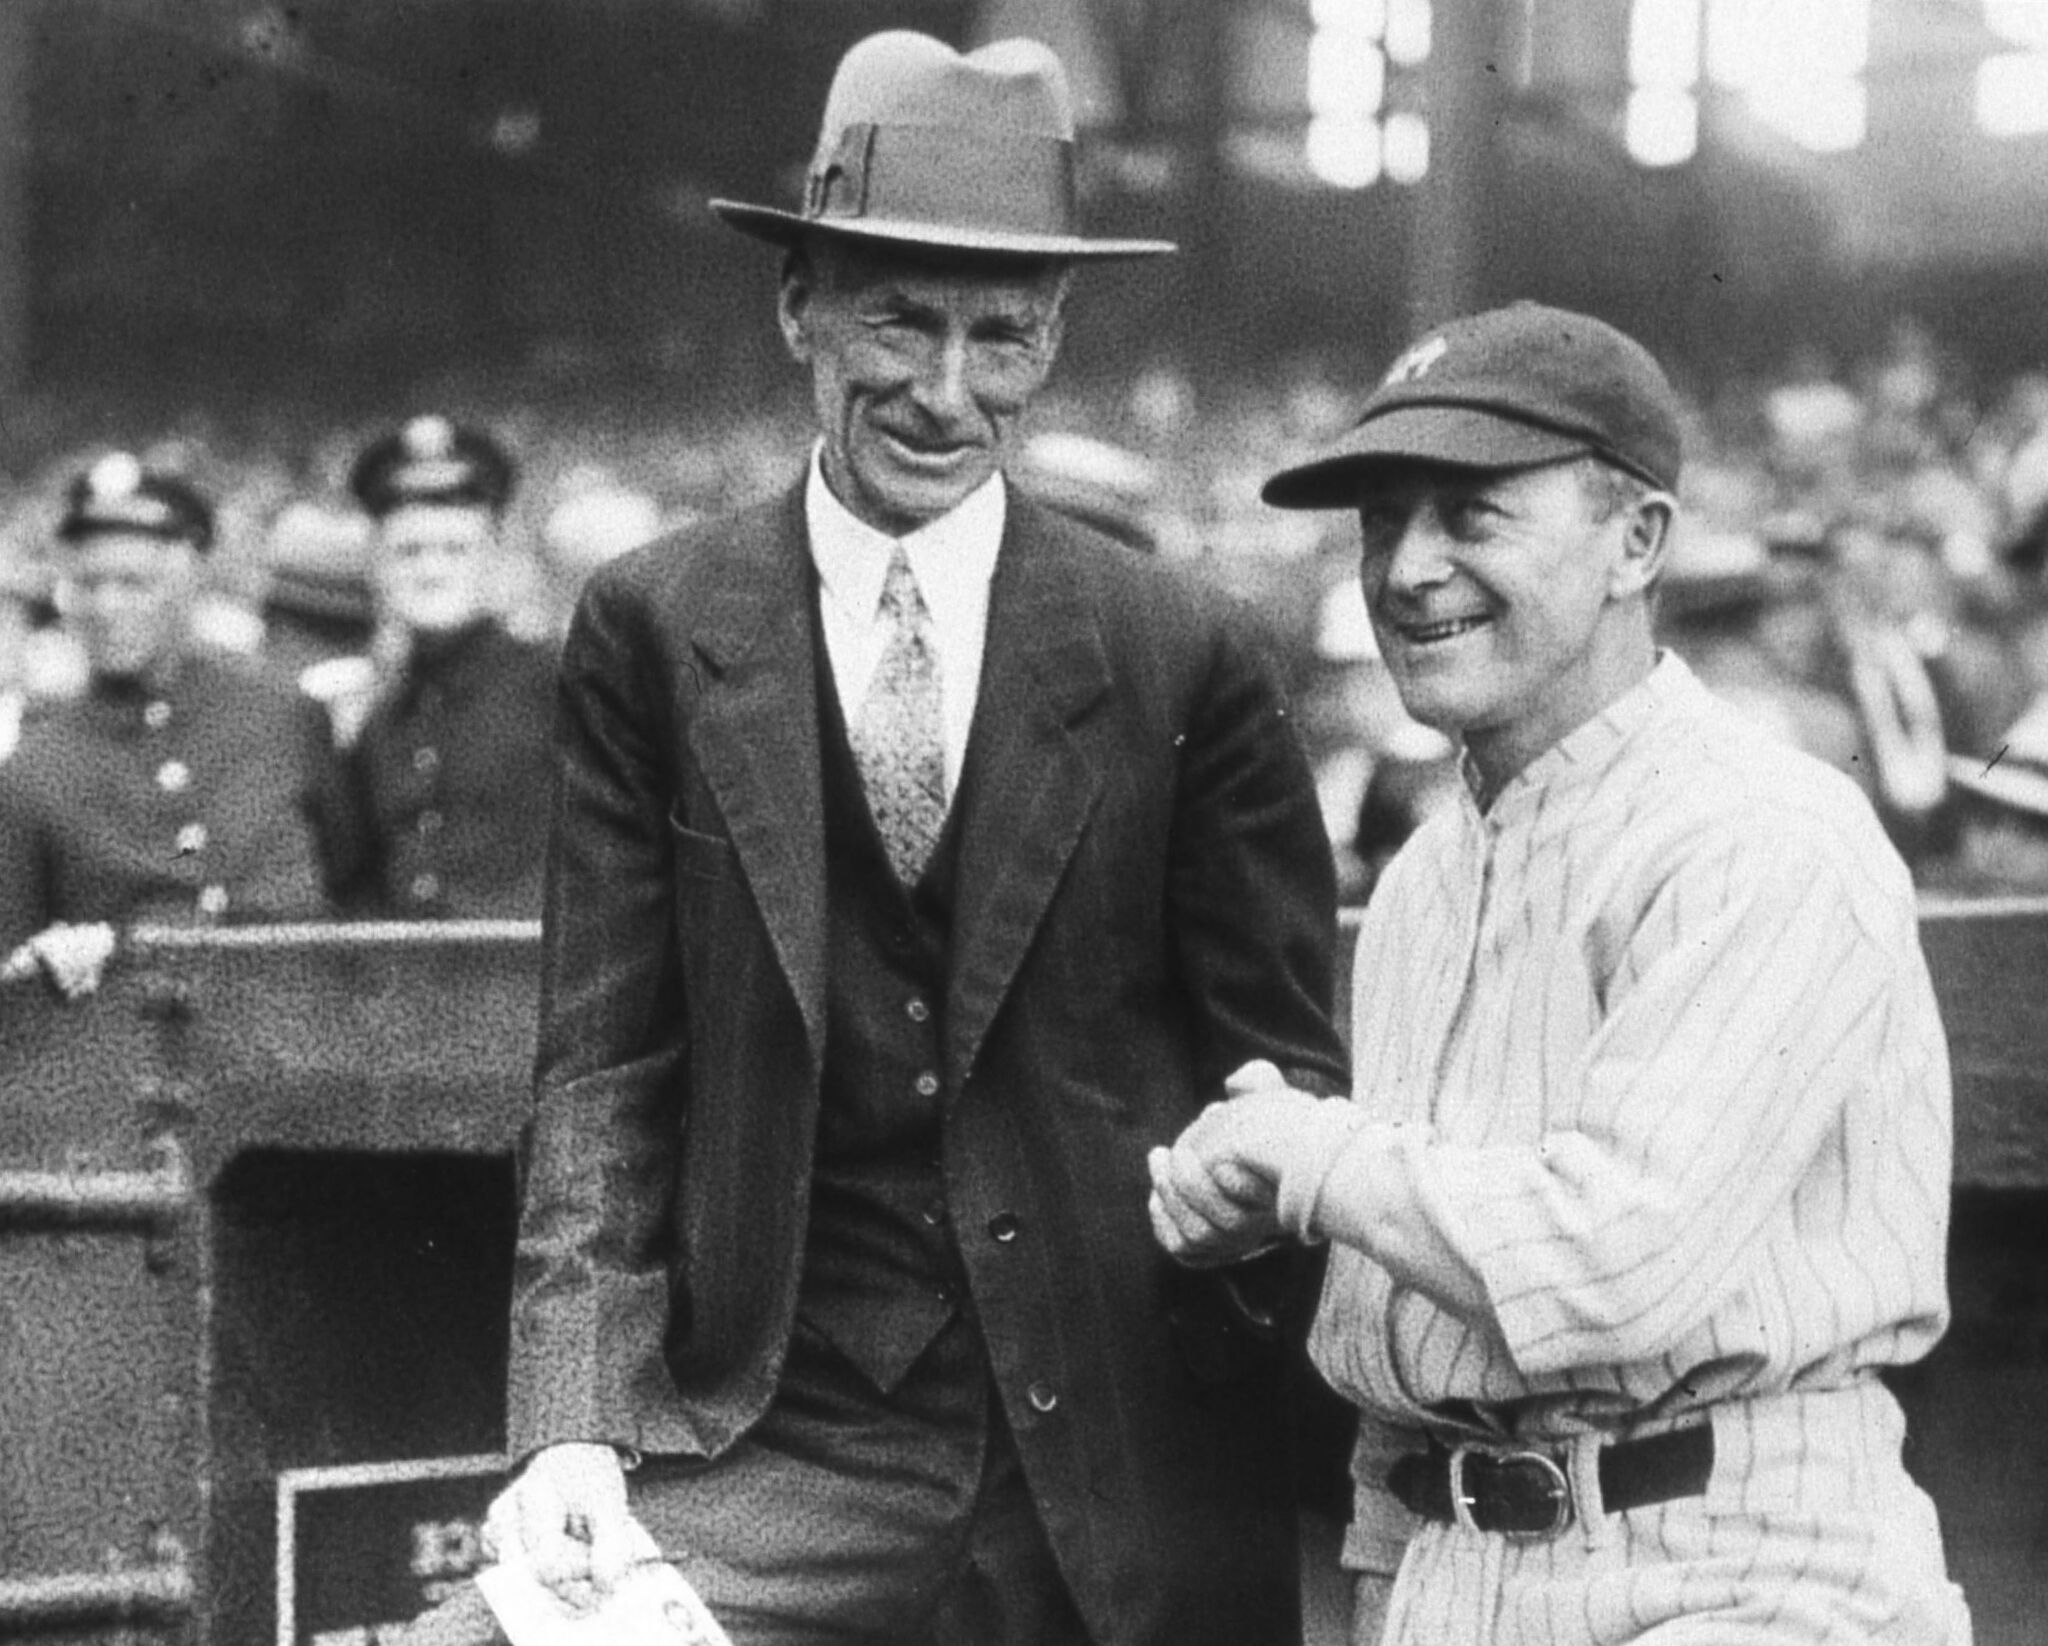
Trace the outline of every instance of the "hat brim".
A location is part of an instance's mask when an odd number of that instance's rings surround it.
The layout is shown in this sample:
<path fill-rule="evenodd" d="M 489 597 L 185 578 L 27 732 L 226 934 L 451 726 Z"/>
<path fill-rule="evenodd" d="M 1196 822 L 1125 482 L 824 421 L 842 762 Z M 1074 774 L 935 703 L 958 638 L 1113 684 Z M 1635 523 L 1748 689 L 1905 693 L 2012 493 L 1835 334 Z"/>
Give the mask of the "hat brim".
<path fill-rule="evenodd" d="M 1593 449 L 1587 440 L 1469 406 L 1433 404 L 1394 407 L 1358 425 L 1318 459 L 1273 475 L 1260 490 L 1263 502 L 1282 509 L 1335 509 L 1355 507 L 1371 484 L 1375 471 L 1400 462 L 1422 462 L 1487 471 L 1530 467 L 1581 455 Z"/>
<path fill-rule="evenodd" d="M 2032 767 L 1999 760 L 1988 765 L 1981 758 L 1950 756 L 1947 763 L 1949 779 L 1954 786 L 1989 802 L 2034 816 L 2048 818 L 2048 773 Z"/>
<path fill-rule="evenodd" d="M 756 239 L 784 247 L 793 246 L 807 232 L 851 239 L 1008 256 L 1103 260 L 1140 258 L 1171 254 L 1179 249 L 1174 242 L 1144 239 L 1105 239 L 976 229 L 909 219 L 863 218 L 813 218 L 776 208 L 713 198 L 709 206 L 728 225 Z"/>

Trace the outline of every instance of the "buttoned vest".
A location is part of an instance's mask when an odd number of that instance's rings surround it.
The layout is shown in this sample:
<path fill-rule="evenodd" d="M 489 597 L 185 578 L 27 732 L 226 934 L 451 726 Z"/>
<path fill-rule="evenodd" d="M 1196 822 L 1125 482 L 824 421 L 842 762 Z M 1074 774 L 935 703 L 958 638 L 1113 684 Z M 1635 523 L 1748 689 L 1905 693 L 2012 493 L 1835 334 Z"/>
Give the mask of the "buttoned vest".
<path fill-rule="evenodd" d="M 809 1227 L 798 1312 L 883 1389 L 891 1389 L 956 1312 L 966 1283 L 946 1214 L 941 1149 L 946 1094 L 942 1050 L 960 821 L 967 800 L 964 782 L 931 858 L 915 888 L 904 889 L 889 866 L 854 757 L 821 631 L 814 626 L 824 816 L 828 939 L 825 1048 Z"/>

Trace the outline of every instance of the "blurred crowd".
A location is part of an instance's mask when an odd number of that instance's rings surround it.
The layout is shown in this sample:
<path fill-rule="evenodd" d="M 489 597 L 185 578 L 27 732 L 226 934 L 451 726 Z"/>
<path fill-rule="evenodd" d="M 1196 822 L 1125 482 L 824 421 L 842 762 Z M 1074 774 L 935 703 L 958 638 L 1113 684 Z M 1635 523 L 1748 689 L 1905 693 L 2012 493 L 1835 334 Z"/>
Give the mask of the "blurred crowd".
<path fill-rule="evenodd" d="M 34 785 L 13 753 L 36 738 L 97 736 L 75 710 L 96 693 L 91 638 L 64 592 L 83 480 L 112 457 L 186 484 L 207 509 L 207 540 L 181 621 L 194 654 L 279 682 L 315 705 L 353 808 L 327 870 L 326 906 L 362 916 L 537 913 L 537 871 L 467 904 L 446 879 L 459 871 L 457 805 L 514 811 L 538 835 L 530 755 L 547 737 L 544 675 L 584 577 L 610 557 L 668 530 L 766 496 L 795 476 L 806 445 L 801 408 L 698 417 L 546 406 L 505 394 L 399 426 L 484 442 L 502 483 L 428 503 L 480 503 L 474 587 L 437 616 L 432 593 L 396 574 L 404 536 L 390 521 L 406 500 L 365 490 L 366 454 L 403 437 L 385 423 L 335 424 L 304 408 L 132 428 L 106 407 L 27 408 L 0 441 L 0 797 Z M 1902 321 L 1863 358 L 1793 360 L 1778 378 L 1692 394 L 1682 533 L 1659 603 L 1665 638 L 1710 685 L 1860 783 L 1927 890 L 1976 896 L 2048 890 L 2048 369 L 1986 381 L 1963 368 L 1925 327 Z M 1348 898 L 1362 900 L 1393 847 L 1458 781 L 1450 747 L 1404 715 L 1378 658 L 1355 578 L 1353 533 L 1342 517 L 1274 512 L 1256 501 L 1260 481 L 1340 429 L 1363 392 L 1302 362 L 1224 395 L 1157 365 L 1124 382 L 1055 389 L 1021 455 L 1023 483 L 1146 551 L 1177 560 L 1249 600 L 1287 662 Z M 497 663 L 449 665 L 456 637 L 483 631 Z M 448 795 L 464 760 L 489 770 L 466 802 Z M 465 720 L 464 693 L 490 703 Z"/>

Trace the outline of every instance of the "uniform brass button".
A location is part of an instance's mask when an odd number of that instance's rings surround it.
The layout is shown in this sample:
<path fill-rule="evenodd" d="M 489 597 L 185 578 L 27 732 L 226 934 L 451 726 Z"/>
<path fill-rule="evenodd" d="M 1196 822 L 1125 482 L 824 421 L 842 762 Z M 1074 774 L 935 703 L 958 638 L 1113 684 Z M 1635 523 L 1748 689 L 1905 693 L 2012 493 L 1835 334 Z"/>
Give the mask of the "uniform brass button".
<path fill-rule="evenodd" d="M 174 759 L 164 762 L 155 773 L 155 780 L 159 788 L 167 793 L 181 793 L 189 789 L 192 779 L 190 768 L 182 761 Z"/>
<path fill-rule="evenodd" d="M 151 730 L 162 730 L 170 723 L 172 712 L 170 704 L 162 700 L 153 700 L 146 705 L 143 712 L 143 720 L 146 727 Z"/>
<path fill-rule="evenodd" d="M 414 877 L 410 884 L 409 891 L 416 902 L 431 902 L 440 895 L 441 885 L 437 875 L 431 872 L 425 872 Z"/>
<path fill-rule="evenodd" d="M 1021 1231 L 1021 1221 L 1015 1214 L 1005 1211 L 992 1215 L 987 1225 L 989 1234 L 998 1242 L 1007 1243 L 1014 1241 Z"/>
<path fill-rule="evenodd" d="M 922 1024 L 928 1020 L 931 1014 L 929 1006 L 922 998 L 914 997 L 906 1004 L 906 1013 L 911 1021 Z"/>
<path fill-rule="evenodd" d="M 438 768 L 439 760 L 438 750 L 430 746 L 424 746 L 414 751 L 413 764 L 416 771 L 423 774 L 430 774 Z"/>
<path fill-rule="evenodd" d="M 1055 1410 L 1059 1403 L 1059 1397 L 1056 1390 L 1049 1384 L 1041 1381 L 1032 1383 L 1027 1390 L 1027 1399 L 1033 1410 L 1041 1414 L 1047 1414 Z"/>
<path fill-rule="evenodd" d="M 420 834 L 430 836 L 438 834 L 444 826 L 444 815 L 436 810 L 430 809 L 421 812 L 416 820 L 416 828 Z"/>
<path fill-rule="evenodd" d="M 218 884 L 210 884 L 201 889 L 197 899 L 197 906 L 200 913 L 212 917 L 226 913 L 230 900 L 227 888 Z"/>
<path fill-rule="evenodd" d="M 934 1072 L 926 1071 L 918 1075 L 914 1082 L 914 1089 L 920 1096 L 929 1097 L 936 1095 L 940 1088 L 940 1080 Z"/>
<path fill-rule="evenodd" d="M 208 841 L 208 833 L 204 823 L 195 821 L 183 825 L 177 832 L 175 839 L 176 850 L 181 855 L 194 855 L 204 850 Z"/>

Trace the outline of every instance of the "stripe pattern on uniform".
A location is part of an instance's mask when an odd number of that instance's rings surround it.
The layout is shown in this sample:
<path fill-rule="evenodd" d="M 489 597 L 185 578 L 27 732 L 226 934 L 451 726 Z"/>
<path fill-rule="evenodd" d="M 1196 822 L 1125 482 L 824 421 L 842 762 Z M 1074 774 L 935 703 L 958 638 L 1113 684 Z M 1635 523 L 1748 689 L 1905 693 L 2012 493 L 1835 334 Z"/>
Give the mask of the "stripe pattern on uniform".
<path fill-rule="evenodd" d="M 1346 1148 L 1378 1148 L 1398 1160 L 1404 1203 L 1426 1209 L 1431 1237 L 1481 1279 L 1491 1307 L 1467 1319 L 1396 1279 L 1359 1250 L 1334 1249 L 1312 1352 L 1331 1383 L 1368 1415 L 1353 1556 L 1376 1565 L 1409 1536 L 1413 1520 L 1377 1485 L 1377 1460 L 1421 1428 L 1528 1438 L 1645 1432 L 1706 1409 L 1780 1426 L 1779 1397 L 1836 1392 L 1859 1410 L 1897 1408 L 1869 1374 L 1921 1357 L 1947 1323 L 1944 1274 L 1950 1152 L 1948 1059 L 1916 928 L 1911 882 L 1864 801 L 1843 777 L 1752 728 L 1666 654 L 1647 680 L 1551 748 L 1481 811 L 1468 800 L 1427 823 L 1389 868 L 1365 914 L 1354 975 L 1354 1088 L 1373 1121 Z M 1428 1610 L 1444 1590 L 1416 1561 L 1444 1559 L 1473 1538 L 1448 1527 L 1415 1536 L 1396 1609 L 1424 1607 L 1395 1637 L 1420 1640 L 1606 1640 L 1640 1638 L 1580 1624 L 1551 1631 Z M 1948 1616 L 1943 1565 L 1930 1507 L 1901 1474 L 1887 1524 L 1920 1526 L 1911 1561 L 1853 1515 L 1842 1535 L 1871 1541 L 1821 1587 L 1839 1596 L 1887 1563 L 1911 1588 L 1925 1579 Z M 1775 1427 L 1769 1474 L 1801 1505 L 1870 1461 L 1813 1456 Z M 1832 1555 L 1777 1541 L 1742 1558 L 1772 1584 L 1818 1579 Z M 1511 1553 L 1489 1538 L 1485 1562 L 1525 1565 L 1573 1559 L 1600 1527 Z M 1616 1517 L 1631 1538 L 1702 1511 L 1675 1503 Z M 1654 1580 L 1624 1582 L 1643 1628 Z M 1740 1515 L 1699 1535 L 1750 1536 Z M 1777 1640 L 1830 1638 L 1787 1620 Z M 1460 1594 L 1500 1593 L 1483 1581 L 1450 1587 Z"/>

